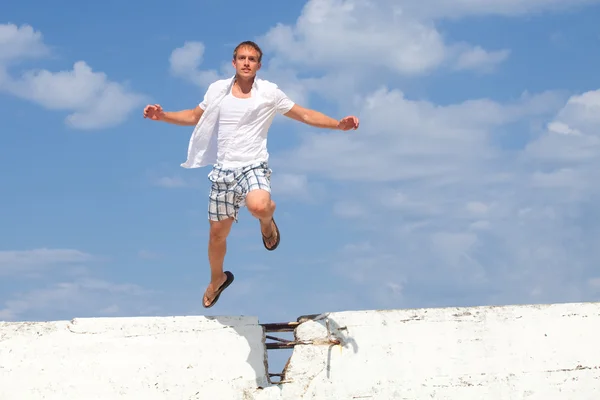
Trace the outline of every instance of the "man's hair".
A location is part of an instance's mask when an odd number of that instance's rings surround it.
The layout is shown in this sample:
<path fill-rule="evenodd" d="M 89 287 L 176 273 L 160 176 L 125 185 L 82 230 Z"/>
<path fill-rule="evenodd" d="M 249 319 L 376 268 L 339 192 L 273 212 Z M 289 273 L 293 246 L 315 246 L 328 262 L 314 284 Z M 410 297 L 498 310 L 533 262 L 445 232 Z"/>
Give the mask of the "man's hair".
<path fill-rule="evenodd" d="M 258 62 L 261 62 L 262 58 L 262 51 L 258 45 L 255 42 L 251 41 L 244 41 L 236 46 L 233 53 L 233 59 L 235 60 L 237 57 L 237 53 L 240 48 L 246 47 L 250 47 L 257 51 L 259 55 L 258 60 Z"/>

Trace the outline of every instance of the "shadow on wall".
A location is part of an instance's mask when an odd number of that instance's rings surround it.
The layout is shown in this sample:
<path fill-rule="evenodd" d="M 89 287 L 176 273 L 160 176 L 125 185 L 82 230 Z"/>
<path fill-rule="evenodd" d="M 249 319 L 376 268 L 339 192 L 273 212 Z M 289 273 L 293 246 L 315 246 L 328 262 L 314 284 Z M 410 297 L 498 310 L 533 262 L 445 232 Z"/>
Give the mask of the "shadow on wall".
<path fill-rule="evenodd" d="M 248 350 L 246 362 L 254 371 L 256 387 L 265 387 L 269 385 L 267 374 L 267 359 L 265 343 L 265 339 L 262 327 L 257 323 L 242 325 L 232 323 L 231 317 L 221 316 L 206 316 L 207 319 L 216 321 L 223 326 L 223 329 L 232 329 L 240 338 L 244 338 L 248 346 Z M 208 360 L 209 363 L 214 360 Z"/>
<path fill-rule="evenodd" d="M 325 326 L 327 330 L 328 334 L 328 339 L 332 341 L 337 340 L 340 346 L 345 347 L 349 344 L 352 348 L 355 355 L 358 351 L 358 345 L 356 341 L 350 335 L 349 330 L 347 326 L 341 326 L 333 319 L 328 316 L 325 322 Z M 332 350 L 335 345 L 333 344 L 328 347 L 327 361 L 327 365 L 326 369 L 327 373 L 327 378 L 330 379 L 331 365 L 331 358 Z"/>

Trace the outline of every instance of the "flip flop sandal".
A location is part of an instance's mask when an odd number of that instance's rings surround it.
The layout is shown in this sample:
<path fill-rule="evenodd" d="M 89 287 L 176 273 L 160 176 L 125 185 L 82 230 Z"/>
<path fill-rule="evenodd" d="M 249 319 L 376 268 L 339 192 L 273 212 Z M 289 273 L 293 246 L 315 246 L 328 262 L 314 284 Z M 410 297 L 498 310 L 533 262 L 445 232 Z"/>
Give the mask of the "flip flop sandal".
<path fill-rule="evenodd" d="M 229 271 L 225 271 L 224 273 L 225 273 L 227 277 L 226 281 L 222 284 L 216 292 L 215 294 L 216 294 L 214 298 L 211 303 L 207 306 L 204 301 L 204 297 L 202 303 L 205 309 L 206 308 L 211 308 L 218 300 L 222 292 L 232 283 L 234 279 L 234 275 Z M 206 292 L 205 295 L 206 297 Z"/>
<path fill-rule="evenodd" d="M 264 246 L 267 250 L 271 251 L 275 250 L 278 246 L 280 242 L 280 233 L 277 225 L 274 220 L 272 217 L 272 221 L 275 227 L 275 231 L 277 235 L 277 239 L 275 244 L 271 247 L 269 248 L 267 245 L 266 241 L 272 238 L 273 234 L 270 235 L 272 236 L 266 237 L 263 233 L 262 238 Z"/>

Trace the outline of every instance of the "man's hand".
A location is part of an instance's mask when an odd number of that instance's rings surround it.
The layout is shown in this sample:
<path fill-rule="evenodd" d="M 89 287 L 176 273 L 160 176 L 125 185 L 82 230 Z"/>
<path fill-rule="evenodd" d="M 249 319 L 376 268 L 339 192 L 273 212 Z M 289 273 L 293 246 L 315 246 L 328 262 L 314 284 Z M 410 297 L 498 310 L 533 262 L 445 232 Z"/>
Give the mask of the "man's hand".
<path fill-rule="evenodd" d="M 357 117 L 353 116 L 349 116 L 342 119 L 338 122 L 337 129 L 344 130 L 342 131 L 347 131 L 352 129 L 354 130 L 358 129 L 359 125 L 359 120 Z"/>
<path fill-rule="evenodd" d="M 161 106 L 157 104 L 153 104 L 155 105 L 147 105 L 144 109 L 144 118 L 148 118 L 152 120 L 159 121 L 164 119 L 165 115 L 165 114 Z"/>

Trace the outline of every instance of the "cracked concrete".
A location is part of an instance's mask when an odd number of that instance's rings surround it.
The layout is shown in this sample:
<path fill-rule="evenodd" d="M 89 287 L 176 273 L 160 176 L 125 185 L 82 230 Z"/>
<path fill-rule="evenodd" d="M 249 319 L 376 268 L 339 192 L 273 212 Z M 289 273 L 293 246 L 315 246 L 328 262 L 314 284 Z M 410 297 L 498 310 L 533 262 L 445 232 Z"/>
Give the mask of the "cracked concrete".
<path fill-rule="evenodd" d="M 486 400 L 523 398 L 540 400 L 555 399 L 593 400 L 600 398 L 600 348 L 595 345 L 600 321 L 600 303 L 595 303 L 510 306 L 345 312 L 324 314 L 316 321 L 305 322 L 296 329 L 298 340 L 312 340 L 334 336 L 342 342 L 337 346 L 295 346 L 285 378 L 291 382 L 255 393 L 254 400 L 305 399 L 342 399 L 365 398 L 390 399 L 437 399 Z"/>
<path fill-rule="evenodd" d="M 259 321 L 252 317 L 189 317 L 77 319 L 70 321 L 27 323 L 0 323 L 0 399 L 139 399 L 242 399 L 246 400 L 349 399 L 441 399 L 481 400 L 528 398 L 537 400 L 558 399 L 597 400 L 600 396 L 600 347 L 596 345 L 600 321 L 600 303 L 368 311 L 325 313 L 302 322 L 295 330 L 296 345 L 286 368 L 285 383 L 268 384 L 265 362 L 265 336 Z"/>

